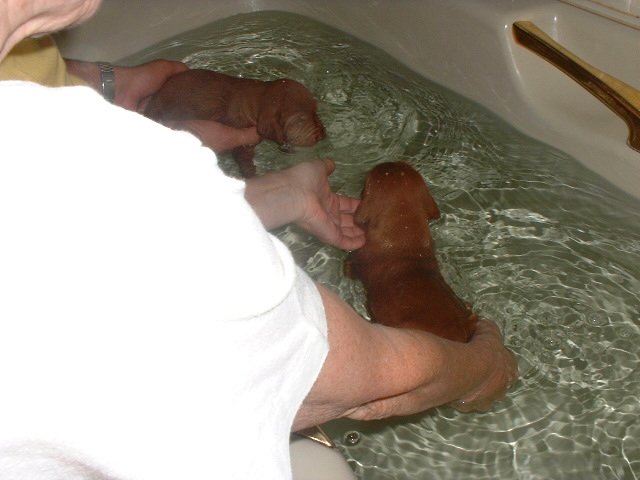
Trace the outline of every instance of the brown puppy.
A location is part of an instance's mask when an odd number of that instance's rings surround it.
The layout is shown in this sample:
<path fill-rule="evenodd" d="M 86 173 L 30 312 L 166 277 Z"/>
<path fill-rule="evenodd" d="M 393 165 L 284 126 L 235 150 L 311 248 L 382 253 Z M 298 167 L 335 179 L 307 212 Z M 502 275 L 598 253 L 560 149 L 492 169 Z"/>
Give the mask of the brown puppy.
<path fill-rule="evenodd" d="M 403 162 L 390 162 L 377 165 L 371 170 L 366 179 L 361 202 L 355 214 L 355 221 L 366 231 L 366 242 L 363 247 L 353 252 L 345 263 L 345 273 L 348 277 L 361 279 L 367 291 L 367 305 L 373 321 L 389 326 L 425 330 L 451 340 L 465 342 L 469 340 L 475 329 L 477 317 L 456 295 L 441 275 L 433 249 L 434 245 L 427 220 L 440 218 L 439 209 L 421 175 L 409 165 Z"/>
<path fill-rule="evenodd" d="M 285 146 L 312 146 L 325 137 L 325 130 L 317 114 L 317 103 L 308 89 L 294 80 L 284 79 L 265 81 L 235 77 L 208 70 L 195 69 L 182 72 L 170 77 L 157 93 L 151 97 L 144 111 L 145 116 L 173 127 L 185 120 L 212 120 L 236 128 L 256 127 L 259 136 Z M 243 176 L 248 177 L 255 175 L 255 167 L 253 163 L 254 145 L 247 145 L 233 150 L 233 156 L 239 163 Z"/>

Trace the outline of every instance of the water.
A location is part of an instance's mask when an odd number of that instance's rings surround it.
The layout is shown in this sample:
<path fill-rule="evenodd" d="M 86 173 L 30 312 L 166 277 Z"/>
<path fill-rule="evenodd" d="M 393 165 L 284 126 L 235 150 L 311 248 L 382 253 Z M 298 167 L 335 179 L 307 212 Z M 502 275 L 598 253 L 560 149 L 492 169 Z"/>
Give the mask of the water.
<path fill-rule="evenodd" d="M 496 321 L 503 330 L 507 345 L 517 353 L 522 377 L 506 399 L 486 414 L 462 414 L 446 407 L 408 418 L 366 423 L 340 420 L 325 426 L 362 480 L 445 479 L 632 479 L 640 477 L 640 366 L 640 205 L 590 173 L 571 157 L 522 135 L 484 109 L 412 73 L 384 53 L 345 34 L 305 18 L 285 13 L 267 12 L 235 16 L 169 40 L 126 60 L 129 64 L 159 57 L 185 60 L 191 67 L 212 68 L 236 75 L 266 79 L 289 77 L 305 83 L 317 96 L 329 137 L 312 149 L 292 154 L 283 153 L 267 141 L 257 147 L 258 171 L 266 171 L 314 157 L 332 157 L 339 163 L 331 184 L 344 194 L 359 195 L 366 171 L 381 161 L 404 159 L 413 164 L 426 177 L 443 215 L 432 227 L 443 272 L 452 286 L 478 313 Z M 320 244 L 301 231 L 288 226 L 277 233 L 291 247 L 298 262 L 316 279 L 331 286 L 365 316 L 361 285 L 342 277 L 343 252 Z M 225 156 L 221 164 L 233 174 L 235 165 Z M 349 432 L 359 432 L 359 443 L 349 443 Z"/>

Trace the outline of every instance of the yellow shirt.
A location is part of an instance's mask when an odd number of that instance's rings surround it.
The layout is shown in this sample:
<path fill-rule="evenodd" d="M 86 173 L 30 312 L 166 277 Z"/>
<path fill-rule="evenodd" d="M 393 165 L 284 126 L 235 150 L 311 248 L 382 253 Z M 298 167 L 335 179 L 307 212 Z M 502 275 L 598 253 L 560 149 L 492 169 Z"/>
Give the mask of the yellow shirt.
<path fill-rule="evenodd" d="M 83 80 L 67 72 L 65 63 L 52 37 L 46 36 L 38 38 L 29 38 L 18 43 L 0 63 L 0 80 L 20 80 L 31 81 L 43 85 L 52 87 L 86 85 Z"/>

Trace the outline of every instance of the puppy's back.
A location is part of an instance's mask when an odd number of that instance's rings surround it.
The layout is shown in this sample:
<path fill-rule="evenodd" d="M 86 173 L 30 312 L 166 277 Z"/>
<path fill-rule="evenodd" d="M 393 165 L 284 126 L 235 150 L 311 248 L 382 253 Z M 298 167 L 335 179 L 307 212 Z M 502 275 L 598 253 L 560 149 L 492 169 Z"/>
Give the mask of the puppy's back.
<path fill-rule="evenodd" d="M 465 342 L 469 340 L 474 331 L 477 318 L 466 304 L 460 299 L 446 282 L 437 268 L 434 269 L 431 261 L 423 262 L 418 257 L 412 260 L 379 262 L 370 270 L 368 282 L 364 282 L 367 289 L 367 305 L 373 321 L 392 327 L 417 329 L 429 332 L 450 340 Z"/>
<path fill-rule="evenodd" d="M 205 69 L 192 69 L 171 76 L 151 98 L 145 108 L 144 115 L 160 122 L 195 119 L 200 120 L 213 120 L 239 127 L 247 127 L 252 125 L 233 125 L 239 121 L 234 116 L 234 108 L 233 103 L 238 98 L 243 98 L 248 103 L 253 102 L 257 104 L 259 97 L 255 95 L 264 88 L 264 82 L 257 80 L 240 78 Z"/>
<path fill-rule="evenodd" d="M 421 175 L 405 162 L 389 162 L 377 166 L 367 175 L 361 203 L 356 214 L 356 221 L 366 230 L 366 241 L 363 247 L 352 254 L 345 266 L 345 274 L 361 279 L 367 291 L 367 304 L 373 321 L 393 327 L 421 329 L 452 340 L 467 342 L 473 333 L 477 317 L 457 296 L 441 275 L 438 263 L 433 250 L 433 244 L 427 220 L 438 218 L 440 214 L 437 205 Z"/>

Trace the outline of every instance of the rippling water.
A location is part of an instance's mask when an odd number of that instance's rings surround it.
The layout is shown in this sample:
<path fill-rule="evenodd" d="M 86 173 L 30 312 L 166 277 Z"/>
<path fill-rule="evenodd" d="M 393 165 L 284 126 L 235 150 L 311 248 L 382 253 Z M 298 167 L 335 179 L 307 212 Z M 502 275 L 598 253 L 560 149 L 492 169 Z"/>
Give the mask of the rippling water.
<path fill-rule="evenodd" d="M 401 159 L 409 161 L 426 177 L 443 215 L 432 227 L 443 272 L 455 290 L 481 314 L 500 324 L 507 344 L 518 354 L 522 377 L 506 399 L 486 414 L 461 414 L 446 407 L 406 419 L 365 423 L 341 420 L 326 426 L 361 479 L 630 479 L 640 477 L 640 362 L 640 203 L 613 189 L 565 154 L 522 135 L 484 109 L 412 73 L 384 53 L 334 29 L 295 15 L 266 12 L 236 16 L 169 40 L 126 60 L 133 63 L 159 57 L 185 60 L 191 67 L 210 68 L 236 75 L 266 79 L 285 76 L 305 83 L 317 96 L 328 137 L 314 148 L 288 155 L 266 141 L 257 148 L 258 171 L 266 171 L 309 158 L 330 156 L 339 164 L 331 182 L 339 191 L 357 196 L 367 170 L 380 161 Z M 298 261 L 313 277 L 334 287 L 364 315 L 364 297 L 360 285 L 341 276 L 343 253 L 320 244 L 296 228 L 286 228 L 277 233 L 291 247 Z M 233 173 L 234 163 L 223 156 L 223 166 Z"/>

